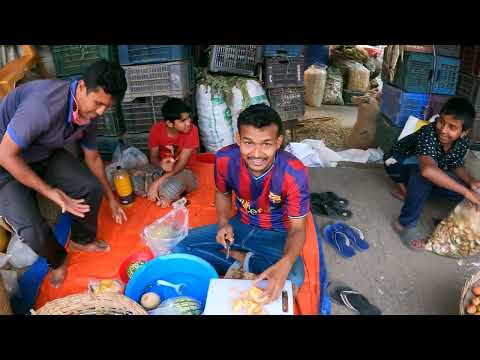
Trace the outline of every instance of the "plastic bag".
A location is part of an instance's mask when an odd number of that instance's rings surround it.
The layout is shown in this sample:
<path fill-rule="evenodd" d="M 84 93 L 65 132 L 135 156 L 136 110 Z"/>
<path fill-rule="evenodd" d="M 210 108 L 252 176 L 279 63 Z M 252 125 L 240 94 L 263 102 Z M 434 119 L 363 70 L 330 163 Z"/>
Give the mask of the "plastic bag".
<path fill-rule="evenodd" d="M 356 62 L 349 70 L 348 82 L 347 89 L 351 91 L 360 92 L 364 93 L 368 91 L 370 84 L 370 71 L 362 65 Z"/>
<path fill-rule="evenodd" d="M 12 255 L 9 261 L 11 265 L 18 269 L 30 266 L 38 259 L 38 255 L 17 235 L 15 233 L 10 240 L 7 250 L 7 255 Z"/>
<path fill-rule="evenodd" d="M 147 244 L 157 256 L 169 254 L 176 245 L 188 235 L 188 210 L 185 206 L 187 199 L 183 198 L 172 204 L 173 210 L 151 224 L 145 227 L 142 234 L 142 237 Z"/>
<path fill-rule="evenodd" d="M 450 257 L 459 258 L 475 255 L 480 252 L 480 210 L 467 200 L 463 200 L 436 228 L 426 245 L 426 250 L 436 253 L 436 254 Z"/>
<path fill-rule="evenodd" d="M 369 102 L 360 104 L 358 107 L 357 119 L 346 142 L 350 148 L 361 149 L 365 150 L 375 146 L 376 125 L 376 121 L 379 111 L 379 105 L 377 100 L 373 97 L 369 97 Z"/>
<path fill-rule="evenodd" d="M 19 291 L 18 278 L 17 272 L 16 271 L 8 270 L 0 270 L 0 275 L 2 278 L 5 289 L 6 290 L 9 297 L 10 298 L 14 295 Z"/>
<path fill-rule="evenodd" d="M 122 282 L 118 279 L 93 279 L 89 281 L 88 289 L 91 293 L 97 294 L 104 293 L 123 294 L 124 288 Z"/>
<path fill-rule="evenodd" d="M 129 176 L 130 175 L 135 194 L 138 196 L 146 197 L 151 184 L 162 175 L 163 175 L 164 171 L 151 164 L 148 164 L 140 168 L 128 169 Z"/>
<path fill-rule="evenodd" d="M 327 71 L 327 77 L 325 87 L 325 91 L 323 100 L 323 104 L 334 105 L 344 105 L 342 94 L 343 90 L 343 78 L 339 69 L 333 67 L 329 67 Z"/>
<path fill-rule="evenodd" d="M 11 257 L 11 255 L 3 254 L 5 253 L 0 253 L 0 269 L 3 269 L 8 264 L 9 260 Z"/>
<path fill-rule="evenodd" d="M 149 315 L 201 315 L 201 305 L 199 301 L 190 297 L 184 296 L 178 297 L 170 298 L 164 301 L 155 309 L 148 311 Z"/>
<path fill-rule="evenodd" d="M 311 106 L 317 107 L 321 106 L 325 92 L 325 88 L 327 76 L 327 68 L 325 65 L 313 64 L 304 72 L 305 96 L 305 103 Z"/>
<path fill-rule="evenodd" d="M 143 152 L 138 149 L 134 147 L 130 147 L 126 149 L 123 144 L 119 144 L 116 148 L 112 157 L 112 163 L 106 166 L 105 170 L 108 180 L 114 190 L 113 175 L 117 168 L 119 166 L 125 169 L 141 169 L 146 167 L 149 163 L 149 159 Z"/>

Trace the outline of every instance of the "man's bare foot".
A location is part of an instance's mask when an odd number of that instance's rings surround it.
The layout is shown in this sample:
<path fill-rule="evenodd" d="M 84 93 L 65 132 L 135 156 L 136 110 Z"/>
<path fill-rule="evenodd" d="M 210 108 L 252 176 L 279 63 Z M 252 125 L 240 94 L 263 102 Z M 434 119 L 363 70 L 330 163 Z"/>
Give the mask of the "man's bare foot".
<path fill-rule="evenodd" d="M 397 187 L 393 190 L 392 189 L 391 195 L 396 198 L 402 201 L 405 201 L 407 190 L 404 184 L 400 184 L 400 182 Z"/>
<path fill-rule="evenodd" d="M 420 252 L 425 250 L 425 245 L 426 245 L 425 241 L 421 238 L 414 228 L 408 228 L 400 224 L 397 219 L 393 224 L 393 228 L 400 238 L 405 245 L 410 249 L 414 251 L 418 251 Z"/>
<path fill-rule="evenodd" d="M 63 283 L 67 273 L 67 264 L 65 260 L 65 263 L 59 267 L 55 269 L 51 269 L 48 276 L 51 285 L 55 288 L 59 288 L 62 284 Z"/>
<path fill-rule="evenodd" d="M 112 249 L 111 248 L 109 244 L 102 240 L 96 240 L 92 242 L 87 244 L 82 244 L 76 243 L 73 241 L 70 242 L 70 248 L 77 251 L 84 252 L 108 252 Z"/>

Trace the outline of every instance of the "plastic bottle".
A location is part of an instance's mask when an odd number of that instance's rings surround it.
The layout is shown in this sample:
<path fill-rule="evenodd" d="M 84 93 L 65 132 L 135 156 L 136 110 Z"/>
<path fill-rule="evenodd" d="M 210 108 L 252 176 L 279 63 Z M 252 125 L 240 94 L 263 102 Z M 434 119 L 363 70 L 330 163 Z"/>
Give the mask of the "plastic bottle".
<path fill-rule="evenodd" d="M 314 64 L 309 67 L 304 73 L 305 93 L 305 103 L 311 106 L 318 107 L 322 105 L 324 94 L 326 82 L 327 75 L 326 66 L 319 64 Z"/>
<path fill-rule="evenodd" d="M 114 174 L 114 183 L 116 191 L 120 199 L 121 204 L 125 206 L 132 206 L 135 199 L 135 196 L 132 184 L 128 172 L 124 169 L 120 168 L 122 167 L 118 165 Z"/>

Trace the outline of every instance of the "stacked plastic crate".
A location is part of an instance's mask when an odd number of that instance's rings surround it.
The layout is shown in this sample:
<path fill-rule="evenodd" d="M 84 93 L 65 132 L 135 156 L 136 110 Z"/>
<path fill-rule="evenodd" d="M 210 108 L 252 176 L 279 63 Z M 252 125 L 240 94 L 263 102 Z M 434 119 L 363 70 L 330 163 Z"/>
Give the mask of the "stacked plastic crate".
<path fill-rule="evenodd" d="M 389 72 L 388 66 L 389 52 L 393 51 L 392 46 L 388 46 L 383 57 L 384 61 L 382 72 L 382 79 L 384 83 L 380 108 L 381 112 L 377 120 L 377 143 L 384 151 L 388 151 L 401 132 L 410 115 L 420 119 L 425 119 L 434 114 L 438 113 L 442 106 L 450 96 L 454 95 L 457 87 L 460 67 L 460 45 L 405 45 L 403 54 L 399 57 L 397 65 L 393 72 Z"/>
<path fill-rule="evenodd" d="M 125 70 L 128 86 L 122 105 L 122 109 L 125 128 L 123 139 L 125 146 L 134 146 L 148 154 L 148 134 L 153 124 L 162 119 L 161 107 L 169 97 L 176 97 L 184 99 L 194 106 L 192 97 L 194 82 L 192 58 L 192 47 L 188 45 L 118 45 L 120 63 Z"/>
<path fill-rule="evenodd" d="M 271 106 L 278 112 L 283 121 L 289 122 L 298 120 L 303 118 L 305 108 L 304 105 L 304 72 L 305 62 L 303 54 L 304 45 L 264 45 L 264 83 Z"/>
<path fill-rule="evenodd" d="M 72 80 L 78 79 L 87 66 L 100 59 L 105 59 L 111 61 L 118 61 L 117 47 L 109 45 L 53 45 L 52 50 L 57 78 Z M 121 106 L 118 104 L 110 109 L 101 117 L 95 120 L 97 131 L 97 141 L 100 154 L 107 160 L 111 159 L 112 154 L 121 139 L 124 128 L 122 118 Z"/>
<path fill-rule="evenodd" d="M 475 45 L 473 46 L 463 46 L 461 54 L 461 65 L 460 69 L 461 71 L 457 91 L 457 95 L 461 96 L 465 96 L 470 99 L 475 108 L 476 116 L 471 136 L 471 148 L 480 152 L 480 90 L 479 92 L 480 84 L 480 45 Z"/>

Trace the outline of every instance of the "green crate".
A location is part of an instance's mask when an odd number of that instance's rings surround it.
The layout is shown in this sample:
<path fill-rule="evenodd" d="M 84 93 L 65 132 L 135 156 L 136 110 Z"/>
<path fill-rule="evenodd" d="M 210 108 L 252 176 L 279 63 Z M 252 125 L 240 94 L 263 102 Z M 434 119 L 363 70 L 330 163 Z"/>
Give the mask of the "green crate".
<path fill-rule="evenodd" d="M 385 153 L 391 150 L 401 133 L 403 129 L 395 126 L 394 125 L 387 116 L 380 112 L 376 120 L 376 127 L 375 142 Z"/>
<path fill-rule="evenodd" d="M 118 52 L 116 46 L 106 45 L 53 45 L 52 50 L 57 77 L 62 77 L 74 75 L 82 73 L 87 66 L 100 59 L 106 59 L 106 60 L 118 62 Z"/>

